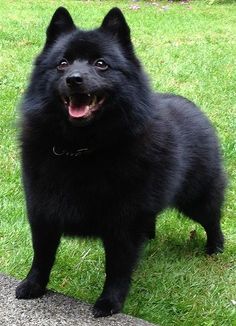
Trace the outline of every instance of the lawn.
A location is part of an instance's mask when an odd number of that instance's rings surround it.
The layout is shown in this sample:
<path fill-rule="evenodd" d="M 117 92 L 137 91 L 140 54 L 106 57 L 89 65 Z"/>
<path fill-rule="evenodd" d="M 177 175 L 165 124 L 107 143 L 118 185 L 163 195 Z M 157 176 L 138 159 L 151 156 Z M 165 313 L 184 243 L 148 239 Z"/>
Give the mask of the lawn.
<path fill-rule="evenodd" d="M 235 94 L 236 76 L 236 3 L 232 1 L 223 1 L 209 5 L 210 1 L 192 1 L 186 4 L 157 1 L 153 5 L 149 2 L 115 1 L 36 1 L 30 0 L 13 1 L 1 0 L 0 5 L 1 18 L 0 27 L 0 125 L 1 131 L 0 154 L 0 176 L 1 180 L 0 197 L 1 216 L 0 223 L 0 271 L 20 279 L 24 277 L 30 266 L 32 253 L 29 229 L 26 216 L 21 181 L 19 152 L 17 144 L 17 105 L 26 86 L 31 68 L 32 60 L 41 48 L 45 38 L 45 29 L 57 5 L 64 5 L 69 9 L 78 25 L 84 28 L 91 28 L 99 25 L 105 13 L 114 5 L 118 6 L 123 10 L 132 29 L 132 36 L 137 52 L 150 76 L 154 90 L 178 93 L 195 101 L 210 118 L 218 132 L 229 180 L 229 185 L 223 213 L 223 228 L 226 240 L 226 248 L 223 254 L 213 257 L 205 257 L 204 252 L 205 235 L 201 227 L 169 210 L 163 213 L 157 224 L 157 237 L 146 245 L 142 254 L 142 259 L 134 275 L 134 280 L 123 312 L 148 320 L 161 326 L 178 325 L 236 326 L 236 141 L 236 98 Z M 104 277 L 104 253 L 99 241 L 73 239 L 64 239 L 61 244 L 52 273 L 49 288 L 83 300 L 92 303 L 101 291 Z"/>

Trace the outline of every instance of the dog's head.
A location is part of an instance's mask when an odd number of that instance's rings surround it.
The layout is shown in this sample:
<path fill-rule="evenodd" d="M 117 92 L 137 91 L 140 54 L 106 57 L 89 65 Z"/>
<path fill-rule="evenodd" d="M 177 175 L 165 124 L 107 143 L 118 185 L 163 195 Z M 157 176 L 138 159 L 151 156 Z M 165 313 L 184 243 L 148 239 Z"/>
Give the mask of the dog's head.
<path fill-rule="evenodd" d="M 115 107 L 120 106 L 124 107 L 127 102 L 133 102 L 137 92 L 142 92 L 138 84 L 142 78 L 140 75 L 140 64 L 134 53 L 132 43 L 130 37 L 130 30 L 122 13 L 118 8 L 111 9 L 104 19 L 100 27 L 90 31 L 83 31 L 76 27 L 68 11 L 64 8 L 60 7 L 55 12 L 47 29 L 47 36 L 45 45 L 43 50 L 36 60 L 36 67 L 37 73 L 34 77 L 40 79 L 41 91 L 50 96 L 56 97 L 62 106 L 62 110 L 70 122 L 77 124 L 92 121 L 95 117 L 99 117 L 103 112 L 112 111 Z"/>

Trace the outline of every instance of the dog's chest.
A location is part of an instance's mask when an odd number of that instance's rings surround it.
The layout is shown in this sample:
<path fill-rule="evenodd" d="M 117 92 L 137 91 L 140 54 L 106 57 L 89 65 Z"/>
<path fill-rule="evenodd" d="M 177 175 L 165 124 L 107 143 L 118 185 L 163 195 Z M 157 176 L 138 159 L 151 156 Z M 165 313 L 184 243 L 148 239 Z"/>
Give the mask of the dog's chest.
<path fill-rule="evenodd" d="M 123 200 L 123 198 L 129 196 L 129 192 L 134 191 L 134 187 L 137 186 L 135 168 L 134 164 L 130 161 L 108 158 L 104 159 L 94 158 L 89 159 L 75 159 L 71 158 L 65 159 L 57 158 L 53 160 L 44 160 L 37 170 L 37 175 L 36 188 L 38 193 L 40 193 L 45 202 L 57 202 L 59 206 L 65 205 L 77 209 L 89 211 L 100 211 L 108 202 L 110 206 Z"/>

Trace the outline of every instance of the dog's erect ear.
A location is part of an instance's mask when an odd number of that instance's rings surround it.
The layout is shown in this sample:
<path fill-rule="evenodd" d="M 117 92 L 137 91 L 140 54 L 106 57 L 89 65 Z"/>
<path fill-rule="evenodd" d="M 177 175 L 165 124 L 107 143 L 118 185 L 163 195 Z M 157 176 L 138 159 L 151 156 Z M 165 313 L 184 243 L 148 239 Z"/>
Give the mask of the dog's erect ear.
<path fill-rule="evenodd" d="M 101 28 L 103 30 L 108 32 L 117 37 L 117 38 L 123 45 L 127 45 L 131 43 L 130 34 L 130 29 L 127 23 L 123 14 L 120 9 L 115 7 L 111 9 L 105 17 L 102 23 Z"/>
<path fill-rule="evenodd" d="M 47 36 L 46 45 L 47 46 L 54 42 L 61 34 L 66 33 L 73 31 L 76 27 L 69 13 L 65 8 L 61 7 L 59 7 L 55 12 L 48 27 L 46 32 Z"/>

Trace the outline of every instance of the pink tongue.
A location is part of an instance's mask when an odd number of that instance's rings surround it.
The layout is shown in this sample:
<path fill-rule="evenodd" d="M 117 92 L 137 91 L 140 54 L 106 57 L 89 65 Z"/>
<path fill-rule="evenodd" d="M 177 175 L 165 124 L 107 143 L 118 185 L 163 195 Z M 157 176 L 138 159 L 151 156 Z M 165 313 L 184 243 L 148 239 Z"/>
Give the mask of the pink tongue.
<path fill-rule="evenodd" d="M 87 105 L 82 105 L 78 107 L 72 103 L 71 102 L 68 108 L 69 110 L 69 115 L 74 118 L 78 118 L 86 116 L 89 111 L 89 106 Z"/>

